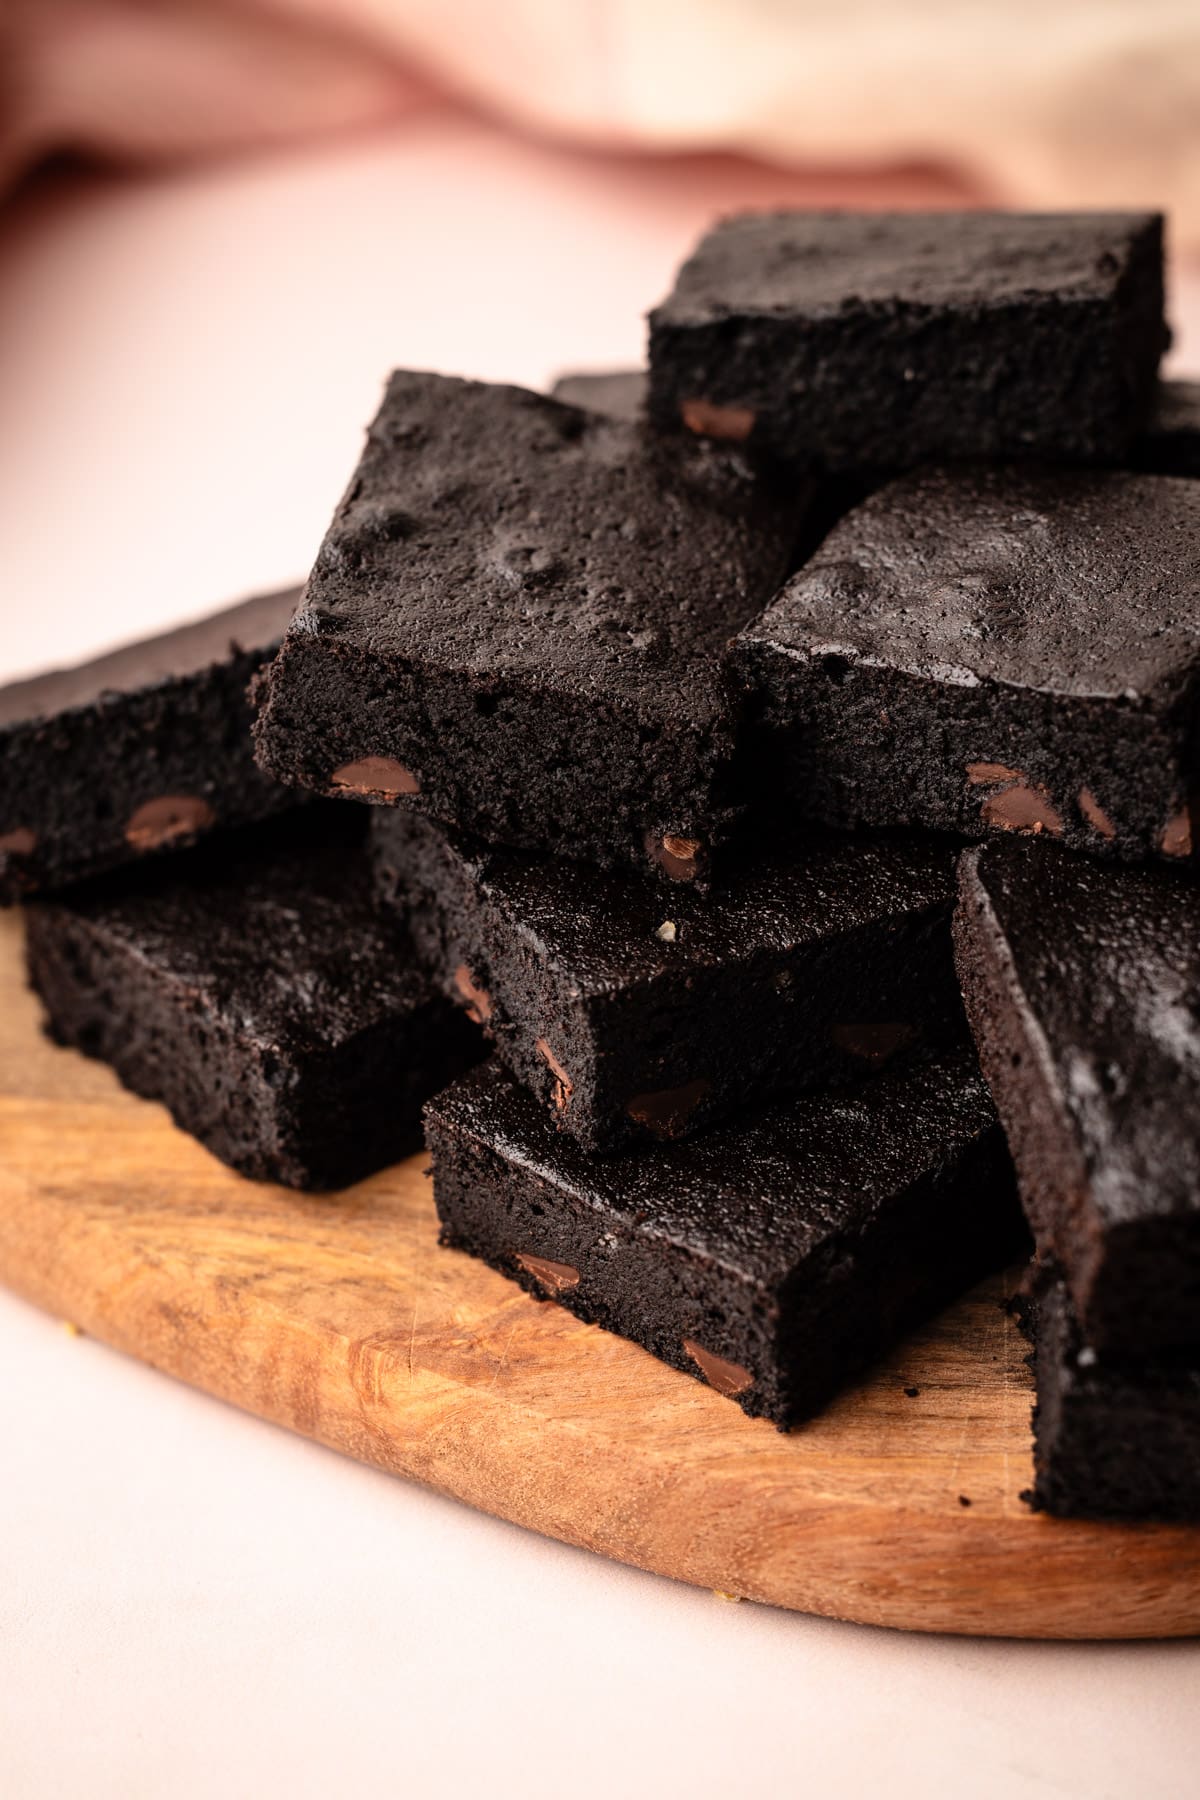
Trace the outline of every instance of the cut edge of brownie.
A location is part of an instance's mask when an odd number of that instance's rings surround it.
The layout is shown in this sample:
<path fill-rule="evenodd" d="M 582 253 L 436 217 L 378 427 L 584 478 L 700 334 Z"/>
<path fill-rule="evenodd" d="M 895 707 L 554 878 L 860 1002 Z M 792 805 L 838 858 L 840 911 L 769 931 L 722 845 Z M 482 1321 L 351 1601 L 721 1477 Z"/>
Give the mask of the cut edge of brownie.
<path fill-rule="evenodd" d="M 36 900 L 26 913 L 26 962 L 29 981 L 45 1007 L 45 1031 L 52 1041 L 108 1064 L 128 1091 L 165 1106 L 175 1124 L 241 1175 L 310 1191 L 340 1189 L 421 1148 L 421 1108 L 431 1094 L 478 1059 L 479 1046 L 468 1024 L 430 985 L 428 999 L 384 1016 L 364 1016 L 360 1025 L 321 1041 L 319 1026 L 302 1046 L 280 1041 L 253 1013 L 253 999 L 224 972 L 205 996 L 157 950 L 140 951 L 127 930 L 106 931 L 103 907 L 107 893 L 119 904 L 129 885 L 109 876 L 67 898 Z M 179 882 L 186 884 L 199 851 L 182 860 Z"/>
<path fill-rule="evenodd" d="M 505 855 L 446 833 L 431 822 L 391 815 L 373 823 L 372 852 L 380 902 L 406 924 L 443 991 L 480 1026 L 511 1073 L 551 1111 L 559 1127 L 594 1154 L 688 1137 L 774 1095 L 849 1084 L 963 1036 L 964 1026 L 950 955 L 949 922 L 953 902 L 952 853 L 947 847 L 945 892 L 933 866 L 906 865 L 898 878 L 906 901 L 825 910 L 827 929 L 770 935 L 719 956 L 673 962 L 677 929 L 688 941 L 688 903 L 654 933 L 639 876 L 623 873 L 598 877 L 605 915 L 624 920 L 623 904 L 646 912 L 645 939 L 671 934 L 653 957 L 643 954 L 628 982 L 610 978 L 607 961 L 584 968 L 515 907 L 504 887 Z M 570 918 L 589 919 L 586 900 Z M 619 955 L 619 931 L 605 954 Z M 878 863 L 867 863 L 872 877 L 881 881 Z"/>
<path fill-rule="evenodd" d="M 811 1417 L 903 1333 L 1010 1258 L 1022 1239 L 1008 1158 L 990 1107 L 974 1132 L 926 1167 L 893 1198 L 885 1223 L 870 1219 L 853 1240 L 834 1238 L 768 1288 L 738 1264 L 737 1251 L 704 1255 L 644 1214 L 620 1213 L 588 1191 L 589 1164 L 571 1152 L 510 1079 L 491 1063 L 438 1095 L 425 1110 L 442 1244 L 468 1253 L 522 1286 L 533 1298 L 554 1300 L 582 1319 L 633 1341 L 665 1363 L 718 1389 L 752 1417 L 765 1417 L 785 1431 Z M 532 1155 L 505 1154 L 504 1126 L 497 1121 L 496 1092 L 507 1110 L 523 1109 L 516 1145 L 537 1139 L 541 1149 Z M 476 1105 L 485 1123 L 472 1128 Z"/>
<path fill-rule="evenodd" d="M 1014 1309 L 1031 1349 L 1028 1359 L 1037 1385 L 1032 1417 L 1035 1482 L 1025 1497 L 1033 1509 L 1056 1517 L 1121 1522 L 1153 1520 L 1187 1522 L 1200 1520 L 1200 1357 L 1134 1360 L 1101 1356 L 1083 1341 L 1064 1280 L 1051 1263 L 1038 1267 L 1028 1290 Z"/>

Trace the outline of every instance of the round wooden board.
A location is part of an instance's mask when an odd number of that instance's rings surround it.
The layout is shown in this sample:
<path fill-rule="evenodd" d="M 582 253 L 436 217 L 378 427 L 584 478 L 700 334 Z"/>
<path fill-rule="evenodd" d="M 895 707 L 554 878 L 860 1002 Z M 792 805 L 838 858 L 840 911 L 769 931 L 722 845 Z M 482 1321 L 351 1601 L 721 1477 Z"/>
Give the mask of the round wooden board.
<path fill-rule="evenodd" d="M 920 1630 L 1036 1637 L 1190 1636 L 1200 1628 L 1200 1528 L 1120 1527 L 1054 1521 L 1031 1514 L 1018 1497 L 1030 1478 L 1030 1385 L 1023 1342 L 1000 1306 L 1003 1283 L 990 1282 L 920 1333 L 809 1426 L 787 1437 L 629 1344 L 536 1301 L 481 1265 L 437 1247 L 435 1215 L 420 1157 L 334 1198 L 308 1198 L 238 1179 L 172 1125 L 162 1109 L 125 1095 L 107 1070 L 46 1043 L 22 981 L 18 920 L 0 919 L 0 1281 L 98 1338 L 214 1395 L 400 1476 L 418 1479 L 496 1515 L 617 1559 L 728 1594 L 863 1622 Z"/>

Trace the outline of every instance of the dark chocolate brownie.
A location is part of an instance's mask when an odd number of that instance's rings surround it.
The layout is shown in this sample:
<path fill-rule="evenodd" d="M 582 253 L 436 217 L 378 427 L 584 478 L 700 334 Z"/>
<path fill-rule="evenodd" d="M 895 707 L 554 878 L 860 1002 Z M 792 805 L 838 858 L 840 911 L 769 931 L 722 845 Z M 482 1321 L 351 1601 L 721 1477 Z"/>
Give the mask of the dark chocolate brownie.
<path fill-rule="evenodd" d="M 853 1081 L 913 1046 L 966 1035 L 949 946 L 955 849 L 939 841 L 813 840 L 800 852 L 767 845 L 707 900 L 686 888 L 667 893 L 652 878 L 493 849 L 409 813 L 379 812 L 373 825 L 377 878 L 385 904 L 404 915 L 419 951 L 446 991 L 482 1025 L 511 1072 L 537 1095 L 563 1128 L 590 1150 L 613 1150 L 627 1141 L 680 1138 L 771 1094 Z"/>
<path fill-rule="evenodd" d="M 1200 887 L 1164 872 L 1113 871 L 1046 846 L 1013 842 L 970 851 L 962 858 L 955 940 L 958 969 L 984 1072 L 1009 1136 L 1026 1210 L 1041 1252 L 1064 1271 L 1087 1343 L 1100 1350 L 1141 1357 L 1170 1346 L 1200 1346 Z"/>
<path fill-rule="evenodd" d="M 1188 478 L 1200 478 L 1200 381 L 1167 381 L 1160 384 L 1153 413 L 1148 427 L 1137 441 L 1132 458 L 1133 466 L 1148 472 Z"/>
<path fill-rule="evenodd" d="M 606 1160 L 591 1158 L 558 1132 L 535 1101 L 492 1063 L 440 1095 L 425 1111 L 443 1243 L 481 1258 L 538 1296 L 553 1298 L 579 1316 L 627 1337 L 784 1428 L 809 1417 L 901 1331 L 1004 1261 L 1023 1232 L 1007 1155 L 983 1084 L 967 1054 L 961 1052 L 841 1093 L 807 1098 L 702 1138 Z"/>
<path fill-rule="evenodd" d="M 1149 418 L 1160 356 L 1169 339 L 1163 316 L 1163 233 L 1159 214 L 1028 214 L 1007 213 L 871 214 L 786 212 L 736 215 L 717 224 L 682 268 L 671 296 L 650 315 L 650 414 L 657 424 L 736 441 L 807 468 L 850 471 L 912 466 L 926 460 L 1027 458 L 1119 461 Z"/>
<path fill-rule="evenodd" d="M 1174 1357 L 1135 1362 L 1101 1355 L 1083 1342 L 1065 1284 L 1055 1280 L 1031 1306 L 1026 1327 L 1032 1339 L 1037 1398 L 1034 1413 L 1035 1480 L 1030 1498 L 1035 1508 L 1060 1516 L 1200 1521 L 1200 1357 L 1191 1363 Z"/>
<path fill-rule="evenodd" d="M 50 1036 L 111 1064 L 134 1093 L 165 1102 L 177 1124 L 242 1174 L 308 1189 L 340 1188 L 420 1147 L 422 1102 L 479 1057 L 478 1036 L 421 972 L 409 947 L 375 917 L 359 821 L 339 808 L 336 826 L 311 810 L 288 831 L 275 827 L 222 840 L 170 864 L 103 880 L 28 910 L 28 958 L 31 981 L 46 1006 Z"/>
<path fill-rule="evenodd" d="M 260 771 L 253 761 L 247 688 L 252 675 L 276 652 L 300 596 L 297 589 L 255 598 L 200 621 L 117 651 L 80 667 L 50 673 L 0 689 L 0 904 L 49 887 L 61 886 L 163 849 L 180 848 L 214 827 L 252 822 L 295 804 L 297 796 Z"/>
<path fill-rule="evenodd" d="M 550 393 L 556 400 L 609 416 L 633 420 L 644 412 L 648 380 L 645 370 L 635 369 L 607 372 L 582 372 L 565 374 L 554 382 Z"/>
<path fill-rule="evenodd" d="M 393 376 L 356 475 L 322 547 L 300 610 L 262 684 L 257 753 L 271 774 L 322 792 L 415 807 L 486 838 L 600 863 L 652 863 L 672 879 L 695 879 L 730 815 L 727 776 L 734 730 L 734 695 L 720 658 L 728 636 L 754 616 L 779 580 L 798 526 L 795 500 L 770 493 L 741 460 L 707 446 L 705 456 L 662 455 L 638 425 L 586 412 L 520 389 L 400 371 Z"/>
<path fill-rule="evenodd" d="M 979 837 L 991 832 L 1033 832 L 1100 856 L 1190 858 L 1200 847 L 1194 825 L 1200 778 L 1200 484 L 1132 473 L 1051 473 L 1010 469 L 921 473 L 890 484 L 845 518 L 734 648 L 733 663 L 757 695 L 747 746 L 747 789 L 781 802 L 790 815 L 835 825 L 916 823 Z"/>

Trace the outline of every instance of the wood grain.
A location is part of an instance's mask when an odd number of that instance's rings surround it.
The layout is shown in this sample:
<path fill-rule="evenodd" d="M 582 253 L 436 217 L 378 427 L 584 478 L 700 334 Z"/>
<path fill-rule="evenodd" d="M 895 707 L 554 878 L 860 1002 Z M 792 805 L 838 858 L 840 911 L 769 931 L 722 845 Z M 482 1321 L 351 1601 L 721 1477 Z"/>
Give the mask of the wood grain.
<path fill-rule="evenodd" d="M 18 922 L 0 919 L 0 1279 L 38 1305 L 182 1380 L 387 1471 L 420 1480 L 487 1511 L 579 1546 L 701 1586 L 790 1608 L 896 1627 L 994 1635 L 1107 1638 L 1192 1635 L 1200 1626 L 1200 1529 L 1069 1524 L 1031 1515 L 1018 1497 L 1029 1478 L 1029 1383 L 1022 1342 L 1000 1308 L 1001 1283 L 990 1283 L 916 1336 L 815 1423 L 788 1437 L 630 1345 L 527 1296 L 482 1266 L 437 1247 L 432 1201 L 419 1157 L 336 1198 L 306 1198 L 238 1179 L 172 1126 L 162 1109 L 124 1095 L 107 1070 L 45 1043 L 21 980 Z"/>

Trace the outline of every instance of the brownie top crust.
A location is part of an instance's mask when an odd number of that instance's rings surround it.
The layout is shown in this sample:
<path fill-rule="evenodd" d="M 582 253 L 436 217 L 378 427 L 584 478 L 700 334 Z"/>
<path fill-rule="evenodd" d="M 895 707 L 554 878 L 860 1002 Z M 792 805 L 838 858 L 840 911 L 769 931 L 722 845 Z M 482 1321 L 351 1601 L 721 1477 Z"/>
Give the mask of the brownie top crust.
<path fill-rule="evenodd" d="M 776 852 L 769 846 L 735 868 L 714 894 L 701 898 L 683 884 L 668 891 L 648 877 L 490 848 L 457 831 L 388 815 L 375 825 L 383 849 L 391 832 L 439 833 L 482 898 L 498 910 L 529 957 L 566 977 L 582 998 L 602 995 L 669 975 L 675 976 L 837 937 L 872 923 L 950 904 L 954 896 L 956 848 L 933 837 L 844 839 L 813 832 L 794 850 Z"/>
<path fill-rule="evenodd" d="M 94 705 L 108 695 L 120 696 L 192 675 L 224 660 L 232 652 L 270 651 L 280 640 L 299 602 L 301 590 L 294 588 L 257 596 L 184 626 L 126 646 L 79 666 L 47 672 L 0 689 L 0 728 L 38 720 Z"/>
<path fill-rule="evenodd" d="M 528 690 L 566 694 L 599 708 L 621 702 L 649 721 L 668 715 L 705 724 L 726 706 L 719 651 L 731 634 L 752 617 L 781 578 L 797 525 L 795 497 L 768 496 L 744 459 L 724 451 L 664 456 L 637 423 L 594 414 L 518 388 L 403 371 L 393 374 L 354 479 L 334 518 L 288 638 L 307 634 L 429 671 L 517 680 Z"/>
<path fill-rule="evenodd" d="M 1036 1045 L 1040 1079 L 1049 1084 L 1078 1136 L 1095 1211 L 1110 1224 L 1200 1214 L 1200 886 L 1164 871 L 1115 871 L 1050 846 L 1013 840 L 968 851 L 961 863 L 962 927 L 1003 977 L 1008 1003 L 1021 1009 L 1026 1037 Z"/>
<path fill-rule="evenodd" d="M 113 876 L 51 902 L 133 957 L 156 968 L 178 990 L 181 1006 L 215 1013 L 250 1039 L 262 1039 L 287 1051 L 333 1050 L 360 1031 L 430 1002 L 431 987 L 395 930 L 376 919 L 360 821 L 339 817 L 315 823 L 310 817 L 251 833 L 138 872 L 137 880 Z"/>
<path fill-rule="evenodd" d="M 1155 213 L 1053 213 L 959 212 L 884 214 L 832 212 L 781 211 L 739 214 L 720 221 L 680 270 L 671 296 L 652 315 L 657 323 L 706 324 L 729 314 L 823 316 L 859 307 L 930 309 L 1004 307 L 1044 300 L 1055 307 L 1077 301 L 1103 301 L 1113 296 L 1134 252 L 1146 247 L 1161 254 L 1162 216 Z"/>
<path fill-rule="evenodd" d="M 698 1139 L 609 1159 L 593 1158 L 557 1131 L 542 1107 L 490 1062 L 436 1098 L 427 1111 L 442 1127 L 461 1130 L 488 1143 L 499 1155 L 597 1211 L 635 1217 L 640 1233 L 662 1237 L 754 1284 L 777 1285 L 799 1262 L 835 1241 L 846 1258 L 891 1198 L 942 1169 L 995 1122 L 991 1102 L 971 1057 L 952 1053 L 902 1074 L 884 1075 L 856 1090 L 805 1098 Z"/>
<path fill-rule="evenodd" d="M 1069 473 L 999 469 L 921 472 L 889 484 L 837 524 L 818 552 L 739 639 L 743 645 L 764 644 L 801 660 L 836 658 L 964 688 L 993 683 L 1054 694 L 1165 706 L 1174 703 L 1195 678 L 1200 657 L 1200 485 L 1186 480 L 1119 472 Z"/>

